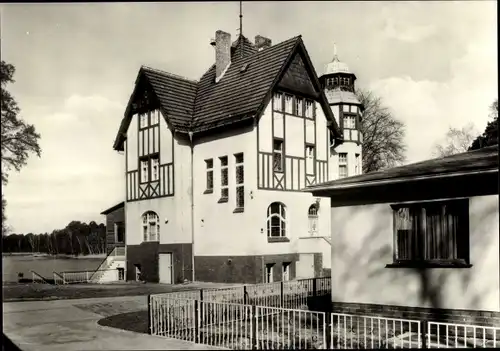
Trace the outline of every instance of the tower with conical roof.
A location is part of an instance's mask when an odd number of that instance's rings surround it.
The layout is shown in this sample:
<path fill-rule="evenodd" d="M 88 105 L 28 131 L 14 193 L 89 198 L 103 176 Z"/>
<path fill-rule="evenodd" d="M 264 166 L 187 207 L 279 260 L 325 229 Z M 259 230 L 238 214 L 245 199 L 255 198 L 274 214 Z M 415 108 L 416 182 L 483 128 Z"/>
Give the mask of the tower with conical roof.
<path fill-rule="evenodd" d="M 325 66 L 324 74 L 319 78 L 330 106 L 341 129 L 344 137 L 344 143 L 336 147 L 332 152 L 330 163 L 330 176 L 331 180 L 351 176 L 357 175 L 362 173 L 362 148 L 363 136 L 361 130 L 361 124 L 363 109 L 362 105 L 355 95 L 355 82 L 356 78 L 355 74 L 350 71 L 347 64 L 339 60 L 337 53 L 336 45 L 334 43 L 334 56 L 332 61 Z"/>

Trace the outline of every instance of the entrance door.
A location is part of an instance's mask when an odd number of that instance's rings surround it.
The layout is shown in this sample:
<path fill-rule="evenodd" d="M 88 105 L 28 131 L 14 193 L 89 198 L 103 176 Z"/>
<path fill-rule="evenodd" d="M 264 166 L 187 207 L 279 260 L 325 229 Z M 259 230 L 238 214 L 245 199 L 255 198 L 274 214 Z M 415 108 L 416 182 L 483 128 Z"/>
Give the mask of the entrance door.
<path fill-rule="evenodd" d="M 163 254 L 159 254 L 159 282 L 161 283 L 168 284 L 172 284 L 173 269 L 172 264 L 172 254 L 170 253 L 161 253 Z"/>
<path fill-rule="evenodd" d="M 299 261 L 296 262 L 296 279 L 301 279 L 314 278 L 315 274 L 314 265 L 314 254 L 300 254 L 299 257 Z"/>

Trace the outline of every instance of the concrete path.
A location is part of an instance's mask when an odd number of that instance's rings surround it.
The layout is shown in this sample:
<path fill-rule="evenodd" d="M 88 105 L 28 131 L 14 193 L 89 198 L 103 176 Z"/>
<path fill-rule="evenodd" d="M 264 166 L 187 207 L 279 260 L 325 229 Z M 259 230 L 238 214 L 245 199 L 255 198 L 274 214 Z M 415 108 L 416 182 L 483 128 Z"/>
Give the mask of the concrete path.
<path fill-rule="evenodd" d="M 181 341 L 121 330 L 98 325 L 97 321 L 112 313 L 112 308 L 104 308 L 98 311 L 82 307 L 97 304 L 101 306 L 119 306 L 119 313 L 130 312 L 147 308 L 146 296 L 137 296 L 133 297 L 119 297 L 91 299 L 21 302 L 3 303 L 3 331 L 21 350 L 30 351 L 45 351 L 106 350 L 189 350 L 194 349 L 217 350 L 218 348 Z"/>

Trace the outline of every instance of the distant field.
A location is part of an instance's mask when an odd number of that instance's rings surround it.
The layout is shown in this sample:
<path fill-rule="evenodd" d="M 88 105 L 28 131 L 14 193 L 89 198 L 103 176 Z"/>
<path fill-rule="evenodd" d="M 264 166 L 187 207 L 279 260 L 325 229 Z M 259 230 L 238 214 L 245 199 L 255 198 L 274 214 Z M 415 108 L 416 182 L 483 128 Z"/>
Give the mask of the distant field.
<path fill-rule="evenodd" d="M 18 273 L 24 273 L 24 278 L 31 278 L 31 270 L 33 270 L 45 277 L 51 278 L 53 271 L 59 272 L 66 271 L 74 271 L 93 270 L 97 269 L 100 264 L 103 260 L 105 256 L 104 255 L 89 257 L 82 256 L 77 258 L 55 258 L 50 256 L 34 257 L 30 255 L 15 254 L 17 255 L 2 255 L 2 267 L 3 272 L 2 279 L 3 282 L 13 282 L 17 281 Z"/>

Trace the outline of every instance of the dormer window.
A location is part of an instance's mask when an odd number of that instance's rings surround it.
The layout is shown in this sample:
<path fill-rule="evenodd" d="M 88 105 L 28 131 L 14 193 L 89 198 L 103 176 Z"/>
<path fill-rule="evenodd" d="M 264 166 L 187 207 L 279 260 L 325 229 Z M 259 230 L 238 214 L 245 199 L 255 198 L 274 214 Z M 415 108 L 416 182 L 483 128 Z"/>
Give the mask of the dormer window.
<path fill-rule="evenodd" d="M 355 116 L 348 115 L 344 115 L 343 118 L 343 125 L 344 129 L 355 129 L 356 125 L 356 120 Z"/>

